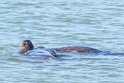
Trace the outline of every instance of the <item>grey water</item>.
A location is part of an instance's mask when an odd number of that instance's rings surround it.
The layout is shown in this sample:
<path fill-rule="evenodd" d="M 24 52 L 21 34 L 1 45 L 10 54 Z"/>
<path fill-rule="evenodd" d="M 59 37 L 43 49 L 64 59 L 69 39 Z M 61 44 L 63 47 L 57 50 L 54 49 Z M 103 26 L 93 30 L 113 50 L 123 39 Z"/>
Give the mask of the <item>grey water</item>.
<path fill-rule="evenodd" d="M 74 45 L 79 46 L 83 46 L 95 48 L 104 51 L 109 51 L 115 53 L 123 53 L 124 51 L 124 0 L 2 0 L 0 3 L 0 83 L 124 83 L 124 55 L 114 55 L 116 56 L 109 55 L 105 56 L 101 54 L 102 55 L 96 55 L 94 56 L 90 55 L 84 56 L 86 55 L 79 56 L 75 55 L 71 56 L 62 56 L 58 59 L 43 60 L 37 59 L 33 60 L 20 55 L 19 56 L 17 52 L 21 44 L 24 39 L 29 39 L 34 42 L 35 46 L 43 46 L 48 48 L 55 47 L 70 46 Z"/>

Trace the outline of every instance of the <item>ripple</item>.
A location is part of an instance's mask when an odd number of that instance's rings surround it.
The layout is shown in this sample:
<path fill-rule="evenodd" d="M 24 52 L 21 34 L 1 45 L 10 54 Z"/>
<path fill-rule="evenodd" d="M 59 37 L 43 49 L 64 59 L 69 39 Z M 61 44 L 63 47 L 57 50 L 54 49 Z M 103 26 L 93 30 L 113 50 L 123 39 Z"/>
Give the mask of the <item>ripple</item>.
<path fill-rule="evenodd" d="M 39 0 L 32 1 L 28 0 L 14 0 L 16 1 L 8 0 L 4 0 L 0 2 L 0 10 L 0 26 L 1 24 L 0 31 L 0 57 L 1 55 L 0 62 L 1 70 L 0 81 L 1 83 L 5 82 L 14 82 L 37 83 L 45 82 L 50 83 L 54 81 L 54 83 L 76 83 L 74 82 L 80 83 L 84 82 L 85 83 L 91 83 L 89 82 L 96 83 L 124 83 L 123 76 L 124 78 L 123 71 L 123 62 L 124 64 L 123 56 L 118 55 L 114 56 L 106 55 L 108 56 L 103 56 L 102 54 L 98 56 L 86 55 L 88 56 L 79 56 L 75 55 L 71 56 L 62 56 L 58 59 L 54 60 L 46 61 L 43 60 L 38 62 L 36 60 L 32 60 L 24 57 L 22 57 L 16 54 L 21 42 L 25 39 L 29 39 L 37 45 L 47 47 L 59 47 L 71 45 L 79 45 L 89 47 L 97 48 L 101 50 L 112 51 L 110 52 L 116 53 L 123 52 L 124 48 L 123 49 L 124 45 L 123 41 L 124 37 L 123 35 L 124 29 L 123 30 L 124 24 L 123 25 L 124 20 L 122 18 L 124 17 L 123 13 L 124 5 L 124 0 L 112 0 L 114 1 L 108 0 L 109 1 L 103 0 L 87 0 L 84 2 L 81 0 L 51 0 L 53 1 L 47 0 L 43 1 Z"/>

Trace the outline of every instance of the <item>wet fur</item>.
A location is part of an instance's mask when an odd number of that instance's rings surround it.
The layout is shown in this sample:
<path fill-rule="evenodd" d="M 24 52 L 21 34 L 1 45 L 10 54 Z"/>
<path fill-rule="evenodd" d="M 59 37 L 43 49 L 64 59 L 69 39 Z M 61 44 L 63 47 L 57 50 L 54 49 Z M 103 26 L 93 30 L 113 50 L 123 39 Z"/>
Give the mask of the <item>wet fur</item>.
<path fill-rule="evenodd" d="M 49 50 L 47 49 L 49 52 L 55 56 L 59 55 L 61 53 L 73 53 L 71 54 L 75 53 L 77 54 L 88 53 L 86 54 L 91 53 L 100 53 L 101 51 L 96 49 L 87 47 L 77 46 L 70 46 L 68 47 L 54 48 L 49 48 Z"/>

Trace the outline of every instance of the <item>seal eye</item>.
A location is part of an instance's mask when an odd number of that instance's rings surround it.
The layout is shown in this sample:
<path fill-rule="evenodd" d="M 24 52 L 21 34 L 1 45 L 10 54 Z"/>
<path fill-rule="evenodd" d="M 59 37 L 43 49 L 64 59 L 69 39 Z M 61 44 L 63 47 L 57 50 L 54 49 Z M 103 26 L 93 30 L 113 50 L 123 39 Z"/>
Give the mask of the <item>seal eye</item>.
<path fill-rule="evenodd" d="M 24 42 L 23 44 L 24 46 L 29 42 Z"/>

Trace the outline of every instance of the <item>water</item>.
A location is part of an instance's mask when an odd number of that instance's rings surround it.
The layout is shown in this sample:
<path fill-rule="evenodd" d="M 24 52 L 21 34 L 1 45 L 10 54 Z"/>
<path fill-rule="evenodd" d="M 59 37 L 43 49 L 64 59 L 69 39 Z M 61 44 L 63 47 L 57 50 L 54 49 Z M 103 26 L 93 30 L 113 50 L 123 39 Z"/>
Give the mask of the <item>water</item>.
<path fill-rule="evenodd" d="M 49 47 L 58 47 L 70 45 L 78 45 L 96 48 L 100 50 L 106 51 L 117 52 L 124 52 L 124 38 L 123 34 L 124 30 L 124 18 L 123 20 L 124 14 L 124 1 L 122 0 L 63 0 L 36 0 L 32 1 L 28 0 L 4 0 L 0 2 L 0 50 L 1 54 L 0 63 L 0 82 L 3 83 L 62 83 L 124 83 L 124 66 L 123 68 L 124 62 L 124 55 L 110 56 L 111 55 L 105 56 L 101 55 L 97 56 L 90 56 L 92 55 L 86 56 L 63 56 L 59 59 L 51 60 L 31 60 L 17 54 L 17 51 L 23 39 L 29 39 L 35 43 L 35 45 Z"/>

